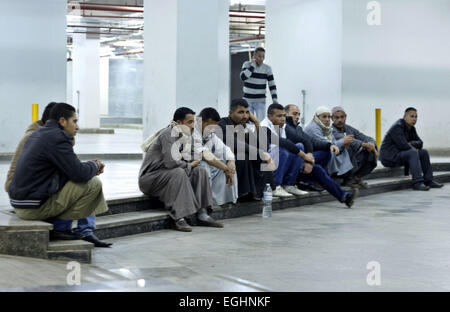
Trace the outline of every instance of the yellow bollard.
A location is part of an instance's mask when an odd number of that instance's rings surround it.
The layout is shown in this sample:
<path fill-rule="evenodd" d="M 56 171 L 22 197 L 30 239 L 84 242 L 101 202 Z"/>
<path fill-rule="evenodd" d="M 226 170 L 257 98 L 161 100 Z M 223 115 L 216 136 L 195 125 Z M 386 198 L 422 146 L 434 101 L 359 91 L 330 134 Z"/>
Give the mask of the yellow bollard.
<path fill-rule="evenodd" d="M 381 110 L 380 108 L 376 108 L 375 112 L 376 130 L 376 142 L 379 150 L 381 143 Z"/>
<path fill-rule="evenodd" d="M 38 120 L 39 120 L 39 104 L 32 104 L 32 122 L 34 122 Z"/>

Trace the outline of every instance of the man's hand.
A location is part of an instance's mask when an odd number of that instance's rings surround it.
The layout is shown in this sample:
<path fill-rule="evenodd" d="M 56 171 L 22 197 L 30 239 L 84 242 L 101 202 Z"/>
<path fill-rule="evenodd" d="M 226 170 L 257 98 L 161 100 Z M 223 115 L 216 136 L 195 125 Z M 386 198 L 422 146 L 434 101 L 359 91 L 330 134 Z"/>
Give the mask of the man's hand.
<path fill-rule="evenodd" d="M 313 166 L 312 164 L 305 162 L 303 168 L 303 173 L 306 174 L 310 174 L 312 172 Z"/>
<path fill-rule="evenodd" d="M 351 135 L 344 136 L 344 146 L 346 146 L 346 147 L 350 145 L 352 142 L 353 144 L 354 139 L 354 135 L 353 134 L 349 134 Z"/>
<path fill-rule="evenodd" d="M 259 120 L 251 113 L 249 113 L 249 120 L 253 122 L 255 124 L 256 128 L 259 128 Z"/>
<path fill-rule="evenodd" d="M 379 155 L 379 154 L 375 146 L 372 142 L 368 142 L 366 143 L 362 143 L 362 147 L 368 151 L 369 153 L 373 153 L 378 159 Z"/>
<path fill-rule="evenodd" d="M 200 160 L 195 160 L 190 163 L 191 167 L 191 168 L 195 168 L 196 166 L 200 165 Z"/>
<path fill-rule="evenodd" d="M 313 165 L 315 164 L 315 160 L 313 155 L 312 153 L 303 154 L 306 156 L 303 157 L 304 161 Z"/>
<path fill-rule="evenodd" d="M 330 147 L 330 151 L 334 153 L 336 155 L 338 155 L 340 151 L 338 147 L 335 145 L 331 145 Z"/>
<path fill-rule="evenodd" d="M 267 152 L 263 152 L 261 156 L 261 159 L 265 162 L 267 163 L 267 169 L 270 171 L 275 171 L 275 165 L 272 158 L 271 157 Z"/>
<path fill-rule="evenodd" d="M 231 160 L 227 161 L 227 166 L 230 170 L 233 175 L 234 175 L 234 174 L 236 171 L 235 163 L 234 160 Z"/>
<path fill-rule="evenodd" d="M 231 171 L 226 171 L 225 173 L 226 179 L 226 183 L 228 186 L 232 186 L 234 183 L 234 174 L 235 173 L 231 174 Z"/>
<path fill-rule="evenodd" d="M 99 175 L 103 173 L 104 171 L 105 164 L 100 161 L 101 160 L 95 159 L 94 162 L 98 165 L 98 169 L 96 175 Z"/>

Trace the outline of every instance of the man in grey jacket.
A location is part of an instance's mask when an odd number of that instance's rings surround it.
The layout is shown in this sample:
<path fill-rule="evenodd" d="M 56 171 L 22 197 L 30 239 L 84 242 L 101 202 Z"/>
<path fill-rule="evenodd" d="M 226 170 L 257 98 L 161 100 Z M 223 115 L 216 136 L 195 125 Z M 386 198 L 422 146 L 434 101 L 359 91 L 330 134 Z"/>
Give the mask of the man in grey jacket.
<path fill-rule="evenodd" d="M 332 107 L 333 134 L 336 140 L 344 139 L 344 146 L 348 147 L 349 154 L 353 165 L 352 173 L 344 182 L 345 185 L 354 187 L 367 188 L 368 184 L 361 179 L 367 175 L 375 169 L 377 165 L 378 152 L 377 150 L 376 141 L 372 138 L 362 133 L 356 129 L 346 124 L 346 118 L 347 116 L 345 111 L 341 106 Z"/>

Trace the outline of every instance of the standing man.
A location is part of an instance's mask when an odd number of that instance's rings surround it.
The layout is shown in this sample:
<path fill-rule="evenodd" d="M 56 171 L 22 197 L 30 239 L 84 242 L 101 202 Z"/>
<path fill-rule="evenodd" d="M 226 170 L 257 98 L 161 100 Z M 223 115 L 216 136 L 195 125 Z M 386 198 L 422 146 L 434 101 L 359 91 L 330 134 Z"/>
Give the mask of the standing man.
<path fill-rule="evenodd" d="M 261 121 L 265 118 L 266 112 L 265 106 L 266 92 L 266 84 L 268 83 L 273 103 L 277 103 L 277 91 L 274 78 L 271 67 L 268 65 L 263 63 L 265 58 L 265 50 L 261 46 L 255 49 L 252 61 L 247 61 L 243 64 L 240 76 L 241 80 L 244 82 L 243 93 L 244 93 L 243 98 L 248 102 L 251 113 L 256 116 L 259 121 Z"/>
<path fill-rule="evenodd" d="M 345 111 L 341 106 L 332 107 L 333 134 L 337 140 L 344 139 L 344 146 L 348 148 L 349 153 L 353 166 L 352 174 L 344 181 L 344 185 L 354 187 L 367 188 L 368 184 L 362 180 L 362 177 L 366 176 L 376 168 L 377 164 L 378 153 L 375 140 L 371 137 L 367 136 L 356 129 L 346 124 L 346 118 L 347 116 Z M 351 139 L 346 142 L 345 137 L 351 135 Z"/>
<path fill-rule="evenodd" d="M 108 208 L 103 195 L 101 181 L 95 176 L 103 173 L 104 164 L 98 160 L 81 162 L 73 151 L 73 141 L 78 129 L 76 112 L 74 107 L 65 103 L 55 103 L 50 112 L 49 120 L 26 138 L 22 149 L 19 154 L 11 183 L 8 189 L 11 204 L 20 218 L 27 220 L 45 220 L 51 222 L 55 228 L 50 233 L 50 239 L 82 239 L 93 243 L 97 247 L 107 247 L 111 244 L 100 241 L 93 233 L 95 226 L 95 215 L 106 212 Z M 78 220 L 78 227 L 76 233 L 72 232 L 72 220 Z"/>
<path fill-rule="evenodd" d="M 433 181 L 433 174 L 428 151 L 423 148 L 423 143 L 417 134 L 415 127 L 417 120 L 417 109 L 410 107 L 405 110 L 403 118 L 395 122 L 388 131 L 384 138 L 380 148 L 380 160 L 385 167 L 389 167 L 408 166 L 412 174 L 414 190 L 427 191 L 431 188 L 441 188 L 443 185 Z"/>

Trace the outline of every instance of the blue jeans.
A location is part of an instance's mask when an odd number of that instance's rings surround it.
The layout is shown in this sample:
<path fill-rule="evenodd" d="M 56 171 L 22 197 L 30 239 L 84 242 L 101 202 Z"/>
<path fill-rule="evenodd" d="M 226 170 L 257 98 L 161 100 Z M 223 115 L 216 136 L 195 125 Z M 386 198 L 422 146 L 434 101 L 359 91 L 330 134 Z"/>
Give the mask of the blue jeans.
<path fill-rule="evenodd" d="M 92 234 L 96 227 L 96 217 L 94 216 L 89 216 L 78 220 L 78 225 L 74 232 L 81 235 L 82 236 L 86 236 Z M 70 231 L 72 227 L 72 220 L 64 220 L 55 218 L 50 222 L 54 225 L 54 230 L 63 231 Z"/>
<path fill-rule="evenodd" d="M 262 102 L 249 102 L 249 111 L 254 115 L 255 115 L 258 120 L 261 121 L 265 118 L 266 114 L 266 110 L 265 106 L 266 106 L 265 100 Z"/>
<path fill-rule="evenodd" d="M 269 153 L 273 159 L 275 164 L 277 167 L 273 174 L 275 186 L 284 185 L 295 185 L 297 181 L 297 178 L 302 167 L 304 162 L 302 158 L 295 154 L 291 153 L 285 149 L 277 146 L 276 148 L 270 150 Z M 304 150 L 304 147 L 302 143 L 297 143 L 296 146 L 302 150 Z"/>
<path fill-rule="evenodd" d="M 313 155 L 315 159 L 315 164 L 319 165 L 323 168 L 326 169 L 329 161 L 330 161 L 331 157 L 331 151 L 330 151 L 318 150 L 320 151 L 315 151 L 314 150 Z"/>
<path fill-rule="evenodd" d="M 347 192 L 341 189 L 337 183 L 331 178 L 329 176 L 323 167 L 319 165 L 315 164 L 311 173 L 307 174 L 300 173 L 299 178 L 300 181 L 310 182 L 316 182 L 320 185 L 339 201 L 344 203 Z"/>

